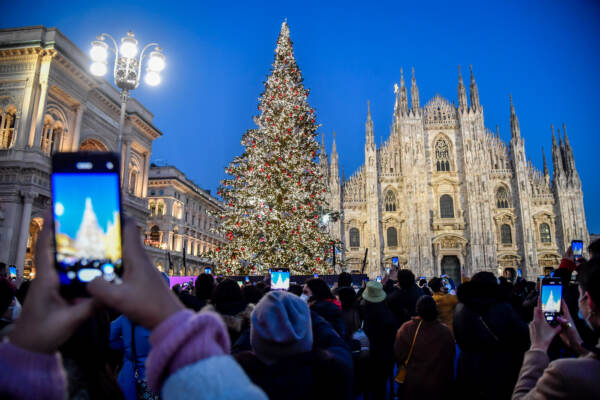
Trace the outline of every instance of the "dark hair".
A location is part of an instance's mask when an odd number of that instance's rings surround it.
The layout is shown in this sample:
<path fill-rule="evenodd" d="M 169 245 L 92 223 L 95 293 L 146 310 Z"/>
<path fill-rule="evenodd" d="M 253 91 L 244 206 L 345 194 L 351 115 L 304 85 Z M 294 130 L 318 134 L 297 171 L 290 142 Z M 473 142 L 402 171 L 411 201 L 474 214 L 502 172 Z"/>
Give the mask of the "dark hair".
<path fill-rule="evenodd" d="M 415 284 L 415 277 L 412 271 L 406 269 L 402 269 L 398 271 L 398 282 L 401 288 L 403 289 L 407 289 L 411 287 Z"/>
<path fill-rule="evenodd" d="M 578 282 L 583 291 L 587 291 L 592 300 L 597 306 L 600 305 L 600 258 L 596 256 L 596 257 L 584 263 L 579 267 L 578 278 Z"/>
<path fill-rule="evenodd" d="M 295 283 L 291 283 L 293 284 L 290 284 L 288 291 L 289 292 L 297 296 L 299 296 L 301 295 L 303 290 L 301 285 Z M 264 287 L 264 284 L 263 285 Z"/>
<path fill-rule="evenodd" d="M 553 277 L 558 278 L 560 278 L 563 286 L 567 286 L 570 283 L 572 274 L 569 268 L 559 268 L 554 270 L 554 272 Z"/>
<path fill-rule="evenodd" d="M 337 279 L 338 287 L 351 287 L 352 285 L 352 275 L 347 272 L 343 272 L 338 275 L 338 281 Z"/>
<path fill-rule="evenodd" d="M 437 318 L 438 314 L 437 306 L 433 297 L 427 295 L 423 295 L 417 300 L 416 307 L 416 311 L 417 315 L 421 317 L 425 321 L 432 321 Z"/>
<path fill-rule="evenodd" d="M 199 299 L 203 300 L 207 300 L 211 298 L 213 291 L 215 287 L 215 281 L 213 276 L 209 274 L 204 273 L 197 276 L 195 284 L 195 296 Z"/>
<path fill-rule="evenodd" d="M 305 283 L 312 292 L 312 299 L 319 301 L 327 299 L 332 299 L 334 298 L 329 287 L 325 281 L 319 278 L 311 278 Z"/>
<path fill-rule="evenodd" d="M 244 285 L 241 290 L 243 299 L 247 303 L 257 304 L 263 296 L 263 292 L 258 289 L 254 286 L 250 285 Z"/>
<path fill-rule="evenodd" d="M 592 258 L 599 257 L 600 255 L 600 238 L 595 240 L 588 246 L 588 251 L 590 254 L 590 258 Z"/>
<path fill-rule="evenodd" d="M 0 277 L 0 315 L 4 314 L 4 313 L 10 305 L 12 301 L 15 296 L 15 291 L 14 287 L 9 280 L 4 278 Z"/>
<path fill-rule="evenodd" d="M 7 267 L 6 263 L 2 262 L 0 262 L 0 277 L 4 277 L 7 276 Z"/>
<path fill-rule="evenodd" d="M 430 280 L 428 285 L 434 293 L 439 292 L 441 291 L 442 285 L 442 279 L 438 277 L 435 277 Z"/>
<path fill-rule="evenodd" d="M 349 287 L 342 287 L 337 292 L 339 299 L 342 305 L 342 310 L 347 310 L 351 309 L 354 305 L 356 300 L 356 293 L 353 288 Z"/>
<path fill-rule="evenodd" d="M 255 287 L 263 293 L 263 295 L 267 293 L 270 289 L 265 282 L 257 282 L 255 286 Z"/>
<path fill-rule="evenodd" d="M 237 283 L 237 282 L 231 279 L 227 278 L 218 284 L 214 290 L 211 300 L 212 303 L 216 305 L 223 303 L 242 300 L 242 296 L 241 289 Z"/>

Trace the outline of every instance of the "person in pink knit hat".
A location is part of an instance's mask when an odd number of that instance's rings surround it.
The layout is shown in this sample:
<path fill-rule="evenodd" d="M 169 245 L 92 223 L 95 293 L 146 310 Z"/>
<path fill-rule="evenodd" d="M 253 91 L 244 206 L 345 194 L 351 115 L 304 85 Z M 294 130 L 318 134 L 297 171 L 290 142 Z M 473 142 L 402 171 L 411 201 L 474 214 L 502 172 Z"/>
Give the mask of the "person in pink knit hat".
<path fill-rule="evenodd" d="M 37 276 L 32 284 L 21 315 L 12 332 L 0 347 L 0 397 L 19 399 L 64 399 L 67 392 L 67 380 L 57 348 L 66 341 L 79 324 L 90 316 L 97 305 L 104 304 L 118 310 L 130 319 L 152 331 L 150 341 L 152 348 L 146 362 L 146 378 L 151 388 L 160 393 L 163 399 L 266 399 L 266 395 L 250 381 L 244 372 L 229 354 L 230 342 L 224 323 L 216 313 L 195 313 L 186 309 L 164 284 L 158 270 L 151 265 L 140 242 L 138 229 L 132 221 L 125 219 L 123 231 L 124 271 L 123 284 L 115 285 L 98 278 L 88 285 L 89 298 L 81 298 L 71 303 L 60 296 L 58 275 L 53 267 L 51 231 L 46 228 L 39 235 L 36 254 Z M 44 220 L 50 221 L 51 216 L 49 212 Z M 45 227 L 53 226 L 49 222 Z"/>

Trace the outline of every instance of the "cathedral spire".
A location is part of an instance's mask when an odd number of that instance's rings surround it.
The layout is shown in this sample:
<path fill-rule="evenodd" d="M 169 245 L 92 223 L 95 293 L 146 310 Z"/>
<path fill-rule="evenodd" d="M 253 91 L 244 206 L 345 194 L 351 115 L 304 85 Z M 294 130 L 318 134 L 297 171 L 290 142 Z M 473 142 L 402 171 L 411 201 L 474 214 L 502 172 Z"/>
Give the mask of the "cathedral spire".
<path fill-rule="evenodd" d="M 564 122 L 562 126 L 563 128 L 564 141 L 565 151 L 565 163 L 568 168 L 569 175 L 576 175 L 577 173 L 574 160 L 573 151 L 568 138 Z"/>
<path fill-rule="evenodd" d="M 556 138 L 553 125 L 551 123 L 552 139 L 552 152 L 553 174 L 553 180 L 556 181 L 563 173 L 563 165 L 561 152 L 559 147 L 557 144 Z"/>
<path fill-rule="evenodd" d="M 546 160 L 544 149 L 543 145 L 542 147 L 542 151 L 543 165 L 543 172 L 545 180 L 548 185 L 549 182 L 549 173 L 548 166 Z"/>
<path fill-rule="evenodd" d="M 403 70 L 402 67 L 400 71 L 401 73 L 400 91 L 399 106 L 400 111 L 403 115 L 408 113 L 408 100 L 407 91 L 403 75 Z"/>
<path fill-rule="evenodd" d="M 470 65 L 470 75 L 471 79 L 470 86 L 470 98 L 471 108 L 472 110 L 476 110 L 480 109 L 479 97 L 478 88 L 476 84 L 473 72 L 472 65 Z"/>
<path fill-rule="evenodd" d="M 416 113 L 420 107 L 419 91 L 416 82 L 414 66 L 412 69 L 412 75 L 411 96 L 411 106 L 412 110 Z"/>
<path fill-rule="evenodd" d="M 459 110 L 464 110 L 468 108 L 467 101 L 466 90 L 463 81 L 461 73 L 461 68 L 459 64 L 458 69 L 458 75 L 459 79 L 458 86 L 458 94 Z"/>
<path fill-rule="evenodd" d="M 498 123 L 496 126 L 496 137 L 499 138 L 500 138 L 499 127 Z"/>
<path fill-rule="evenodd" d="M 520 130 L 518 118 L 516 114 L 512 99 L 512 95 L 509 95 L 510 103 L 510 112 L 511 114 L 510 118 L 511 126 L 511 134 L 513 138 L 520 138 Z"/>
<path fill-rule="evenodd" d="M 366 146 L 371 146 L 374 150 L 375 146 L 373 128 L 373 122 L 371 116 L 370 105 L 370 101 L 367 101 L 367 120 L 365 125 L 366 129 Z"/>
<path fill-rule="evenodd" d="M 321 173 L 325 178 L 328 181 L 329 169 L 328 157 L 325 148 L 324 137 L 324 133 L 322 133 L 321 136 L 322 141 L 321 142 L 319 158 L 319 164 L 321 169 Z"/>
<path fill-rule="evenodd" d="M 335 154 L 337 155 L 336 142 L 335 140 L 336 134 L 334 129 L 332 136 L 333 136 L 332 149 L 331 153 L 332 155 Z"/>
<path fill-rule="evenodd" d="M 335 131 L 333 131 L 333 139 L 331 153 L 330 177 L 331 184 L 339 185 L 339 164 L 335 138 Z"/>

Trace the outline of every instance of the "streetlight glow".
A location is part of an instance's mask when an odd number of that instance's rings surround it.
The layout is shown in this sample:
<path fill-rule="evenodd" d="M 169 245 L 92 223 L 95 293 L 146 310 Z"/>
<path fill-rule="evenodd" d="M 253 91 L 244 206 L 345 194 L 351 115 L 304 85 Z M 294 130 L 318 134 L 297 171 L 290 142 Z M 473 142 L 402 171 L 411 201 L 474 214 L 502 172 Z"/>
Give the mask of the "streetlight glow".
<path fill-rule="evenodd" d="M 137 40 L 133 36 L 133 32 L 128 32 L 127 36 L 121 39 L 122 45 L 121 43 L 120 51 L 121 55 L 127 58 L 132 58 L 136 56 L 138 51 L 137 44 Z"/>
<path fill-rule="evenodd" d="M 103 76 L 107 73 L 107 68 L 106 63 L 96 61 L 91 64 L 90 70 L 93 75 L 98 76 Z"/>
<path fill-rule="evenodd" d="M 108 56 L 108 44 L 102 41 L 98 40 L 92 42 L 92 47 L 90 51 L 90 56 L 94 62 L 100 62 L 105 63 Z"/>
<path fill-rule="evenodd" d="M 148 62 L 148 68 L 153 71 L 158 72 L 162 71 L 165 67 L 165 57 L 160 50 L 157 50 L 150 53 L 150 58 Z"/>
<path fill-rule="evenodd" d="M 161 77 L 160 76 L 156 71 L 148 70 L 145 76 L 145 82 L 150 86 L 155 86 L 159 85 L 161 81 Z"/>

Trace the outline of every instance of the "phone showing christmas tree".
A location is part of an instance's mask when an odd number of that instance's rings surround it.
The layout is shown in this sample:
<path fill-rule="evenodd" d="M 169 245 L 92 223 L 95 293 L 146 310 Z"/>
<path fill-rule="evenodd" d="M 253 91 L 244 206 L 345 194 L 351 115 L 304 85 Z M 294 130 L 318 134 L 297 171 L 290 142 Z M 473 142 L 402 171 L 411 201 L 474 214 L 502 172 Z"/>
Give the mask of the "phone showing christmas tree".
<path fill-rule="evenodd" d="M 541 293 L 541 301 L 542 311 L 546 320 L 549 324 L 554 326 L 558 324 L 557 316 L 561 313 L 562 287 L 562 283 L 560 279 L 556 278 L 542 278 Z"/>
<path fill-rule="evenodd" d="M 85 285 L 97 277 L 102 276 L 105 280 L 119 283 L 123 268 L 122 258 L 121 205 L 119 177 L 119 160 L 116 154 L 108 153 L 56 153 L 52 160 L 52 198 L 55 251 L 55 265 L 59 276 L 63 297 L 79 297 L 87 295 Z"/>

